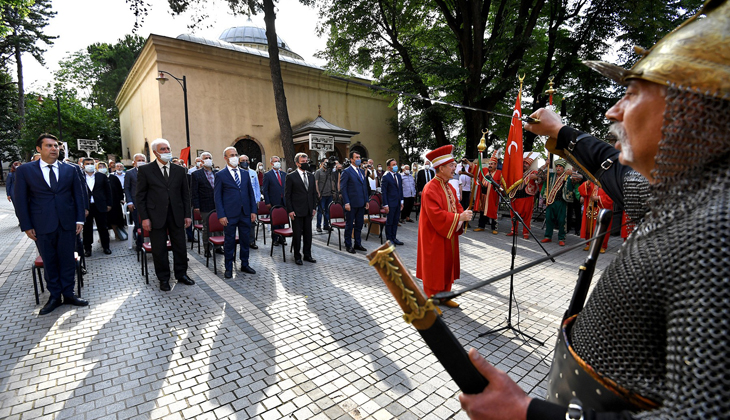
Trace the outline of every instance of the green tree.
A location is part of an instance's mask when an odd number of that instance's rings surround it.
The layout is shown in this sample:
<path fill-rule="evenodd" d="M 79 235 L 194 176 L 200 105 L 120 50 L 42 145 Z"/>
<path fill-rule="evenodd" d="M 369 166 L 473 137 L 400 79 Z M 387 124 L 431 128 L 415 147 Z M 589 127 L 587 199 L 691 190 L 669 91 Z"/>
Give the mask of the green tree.
<path fill-rule="evenodd" d="M 86 154 L 77 150 L 77 139 L 95 139 L 100 140 L 100 145 L 103 150 L 104 154 L 98 154 L 94 157 L 106 158 L 105 153 L 113 153 L 110 149 L 114 144 L 113 140 L 119 133 L 118 123 L 108 117 L 107 113 L 100 107 L 90 108 L 71 91 L 58 91 L 52 98 L 33 93 L 29 97 L 39 98 L 27 101 L 26 121 L 17 144 L 27 158 L 34 152 L 36 139 L 39 134 L 45 132 L 56 133 L 58 129 L 58 111 L 55 95 L 60 96 L 61 110 L 61 117 L 63 124 L 63 141 L 68 143 L 70 155 L 75 159 Z"/>
<path fill-rule="evenodd" d="M 3 37 L 9 33 L 11 29 L 6 23 L 5 15 L 11 12 L 17 13 L 19 16 L 23 17 L 27 16 L 30 11 L 30 7 L 34 2 L 34 0 L 0 0 L 0 37 Z"/>
<path fill-rule="evenodd" d="M 37 0 L 26 9 L 19 7 L 5 6 L 2 13 L 3 19 L 2 25 L 8 28 L 8 32 L 6 36 L 0 39 L 0 67 L 4 67 L 10 61 L 14 61 L 17 70 L 18 96 L 17 104 L 18 108 L 17 113 L 20 119 L 19 124 L 23 124 L 25 113 L 25 99 L 22 58 L 22 53 L 29 53 L 41 64 L 45 64 L 42 56 L 45 50 L 40 44 L 51 45 L 57 37 L 45 34 L 44 30 L 50 20 L 56 13 L 51 10 L 50 0 Z"/>
<path fill-rule="evenodd" d="M 17 85 L 12 79 L 11 75 L 3 69 L 0 69 L 0 180 L 4 180 L 4 170 L 2 167 L 2 162 L 9 162 L 20 159 L 19 150 L 16 145 L 18 134 L 18 119 L 16 111 Z"/>

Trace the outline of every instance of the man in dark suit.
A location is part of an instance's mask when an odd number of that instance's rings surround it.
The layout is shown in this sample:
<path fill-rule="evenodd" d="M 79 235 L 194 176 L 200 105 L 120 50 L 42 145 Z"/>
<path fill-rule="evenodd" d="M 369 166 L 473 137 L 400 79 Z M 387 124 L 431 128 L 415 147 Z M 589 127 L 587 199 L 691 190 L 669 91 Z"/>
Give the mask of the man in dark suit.
<path fill-rule="evenodd" d="M 218 172 L 215 177 L 214 196 L 217 214 L 220 222 L 225 228 L 224 232 L 225 272 L 224 277 L 228 279 L 232 278 L 232 271 L 234 260 L 236 233 L 238 232 L 240 248 L 241 271 L 251 274 L 256 274 L 255 270 L 249 266 L 249 231 L 257 215 L 256 201 L 248 172 L 239 169 L 239 159 L 237 151 L 234 147 L 229 147 L 224 150 L 224 157 L 226 161 L 226 167 Z"/>
<path fill-rule="evenodd" d="M 403 187 L 402 178 L 398 171 L 397 161 L 393 158 L 386 160 L 386 171 L 381 180 L 381 191 L 384 211 L 388 214 L 385 228 L 386 238 L 396 245 L 403 245 L 403 242 L 397 239 L 396 235 L 401 211 L 403 208 Z"/>
<path fill-rule="evenodd" d="M 39 161 L 22 165 L 16 169 L 13 201 L 21 229 L 31 239 L 35 241 L 44 263 L 44 273 L 50 297 L 47 303 L 40 311 L 40 315 L 48 314 L 64 303 L 80 306 L 87 306 L 88 302 L 75 296 L 74 291 L 75 258 L 74 253 L 75 236 L 81 232 L 84 224 L 85 210 L 82 177 L 77 167 L 58 161 L 59 147 L 57 138 L 49 134 L 43 134 L 36 140 L 36 148 L 41 157 Z"/>
<path fill-rule="evenodd" d="M 137 187 L 138 172 L 140 167 L 146 165 L 146 155 L 139 153 L 133 156 L 134 161 L 132 169 L 126 172 L 124 183 L 124 188 L 126 204 L 134 225 L 134 234 L 129 236 L 129 249 L 131 249 L 133 238 L 136 234 L 137 230 L 141 228 L 139 221 L 137 210 L 134 203 Z M 142 235 L 136 236 L 136 246 L 138 250 L 140 247 L 143 239 Z"/>
<path fill-rule="evenodd" d="M 212 156 L 210 152 L 203 152 L 200 157 L 203 163 L 201 168 L 192 172 L 192 197 L 193 209 L 199 211 L 202 219 L 203 231 L 203 240 L 205 251 L 205 256 L 210 258 L 209 233 L 208 219 L 210 214 L 216 207 L 214 196 L 214 187 L 215 175 L 218 171 L 214 170 Z"/>
<path fill-rule="evenodd" d="M 264 202 L 270 208 L 277 205 L 285 205 L 285 191 L 286 173 L 281 170 L 281 164 L 279 156 L 273 156 L 270 160 L 272 167 L 272 169 L 264 174 L 263 188 Z M 272 239 L 275 244 L 280 243 L 286 244 L 285 239 L 276 237 L 273 233 L 273 229 L 283 228 L 283 225 L 272 226 Z"/>
<path fill-rule="evenodd" d="M 292 222 L 294 255 L 296 265 L 302 265 L 302 255 L 300 251 L 302 234 L 304 238 L 304 260 L 313 263 L 317 261 L 311 256 L 312 233 L 312 219 L 316 211 L 318 196 L 314 177 L 309 171 L 308 156 L 304 153 L 298 153 L 295 157 L 297 168 L 286 180 L 285 191 L 285 199 L 287 211 Z"/>
<path fill-rule="evenodd" d="M 368 251 L 361 245 L 361 231 L 364 219 L 364 211 L 369 208 L 368 183 L 365 173 L 360 169 L 361 161 L 360 153 L 350 151 L 350 157 L 351 165 L 342 172 L 340 186 L 346 213 L 345 243 L 348 253 L 355 253 L 355 250 Z M 355 247 L 352 246 L 352 237 L 354 227 Z"/>
<path fill-rule="evenodd" d="M 433 169 L 431 169 L 431 165 L 429 161 L 426 161 L 423 169 L 422 169 L 417 173 L 416 182 L 416 187 L 417 197 L 421 197 L 420 196 L 425 186 L 429 181 L 435 177 L 435 173 Z"/>
<path fill-rule="evenodd" d="M 186 171 L 182 166 L 171 164 L 172 156 L 169 142 L 164 139 L 155 139 L 150 147 L 156 157 L 155 161 L 138 169 L 136 200 L 136 207 L 142 221 L 142 228 L 150 233 L 150 239 L 156 274 L 160 282 L 160 289 L 164 291 L 172 290 L 169 283 L 170 273 L 167 246 L 168 235 L 172 246 L 175 278 L 181 283 L 192 286 L 195 282 L 187 276 L 187 260 L 185 228 L 193 222 L 190 216 L 190 197 Z"/>
<path fill-rule="evenodd" d="M 112 203 L 112 196 L 110 184 L 106 175 L 95 171 L 94 159 L 87 158 L 83 160 L 85 176 L 84 180 L 87 190 L 89 205 L 89 210 L 84 227 L 83 237 L 85 256 L 90 258 L 94 238 L 93 229 L 94 222 L 96 222 L 97 229 L 101 244 L 105 254 L 111 254 L 109 233 L 107 223 L 108 214 L 111 209 Z M 106 164 L 100 162 L 98 167 L 106 169 Z"/>

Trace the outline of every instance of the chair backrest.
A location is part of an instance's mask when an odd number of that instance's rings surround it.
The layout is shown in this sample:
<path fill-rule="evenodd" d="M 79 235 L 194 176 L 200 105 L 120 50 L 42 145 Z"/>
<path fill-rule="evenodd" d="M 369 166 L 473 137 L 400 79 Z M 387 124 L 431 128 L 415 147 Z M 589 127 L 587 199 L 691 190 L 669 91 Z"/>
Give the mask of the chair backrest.
<path fill-rule="evenodd" d="M 289 216 L 285 208 L 281 206 L 275 206 L 271 208 L 271 224 L 275 226 L 278 225 L 289 225 L 290 223 Z"/>
<path fill-rule="evenodd" d="M 209 233 L 218 232 L 222 232 L 224 231 L 224 227 L 220 222 L 216 211 L 212 211 L 208 216 L 208 229 Z"/>
<path fill-rule="evenodd" d="M 143 227 L 142 229 L 142 221 L 141 216 L 139 212 L 137 212 L 138 222 L 138 224 L 142 233 L 143 237 L 143 242 L 144 240 L 144 238 L 149 238 L 150 232 L 146 231 Z"/>
<path fill-rule="evenodd" d="M 344 219 L 345 217 L 343 207 L 342 205 L 338 203 L 332 202 L 329 207 L 329 211 L 330 219 Z"/>
<path fill-rule="evenodd" d="M 371 199 L 369 203 L 368 210 L 368 216 L 373 215 L 380 215 L 380 207 L 379 203 L 375 200 Z"/>
<path fill-rule="evenodd" d="M 202 217 L 200 213 L 199 209 L 194 209 L 193 215 L 193 219 L 196 221 L 202 221 Z"/>
<path fill-rule="evenodd" d="M 259 201 L 258 203 L 257 212 L 258 216 L 263 216 L 268 215 L 270 214 L 270 210 L 268 206 L 266 205 L 264 201 Z"/>
<path fill-rule="evenodd" d="M 382 204 L 382 199 L 381 194 L 376 192 L 377 193 L 373 193 L 370 197 L 370 200 L 375 200 L 380 207 Z"/>

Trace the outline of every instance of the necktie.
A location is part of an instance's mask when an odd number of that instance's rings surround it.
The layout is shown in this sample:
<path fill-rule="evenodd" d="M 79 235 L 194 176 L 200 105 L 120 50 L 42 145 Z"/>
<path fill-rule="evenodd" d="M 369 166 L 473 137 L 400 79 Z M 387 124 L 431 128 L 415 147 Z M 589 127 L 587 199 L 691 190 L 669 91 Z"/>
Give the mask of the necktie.
<path fill-rule="evenodd" d="M 163 174 L 166 182 L 169 181 L 169 175 L 167 171 L 167 165 L 163 166 Z"/>
<path fill-rule="evenodd" d="M 398 187 L 398 182 L 397 177 L 394 173 L 393 176 L 393 177 L 396 184 L 397 189 Z"/>
<path fill-rule="evenodd" d="M 234 179 L 240 189 L 241 183 L 238 173 L 238 170 L 234 170 Z"/>
<path fill-rule="evenodd" d="M 426 178 L 427 182 L 430 181 L 431 177 L 430 169 L 429 171 L 427 168 L 426 173 Z"/>
<path fill-rule="evenodd" d="M 214 188 L 214 179 L 212 173 L 212 171 L 205 171 L 207 178 L 212 188 Z"/>
<path fill-rule="evenodd" d="M 356 169 L 357 172 L 361 180 L 362 183 L 364 180 L 363 176 L 359 169 Z"/>
<path fill-rule="evenodd" d="M 278 181 L 281 187 L 282 184 L 280 176 L 279 171 L 275 171 Z"/>
<path fill-rule="evenodd" d="M 57 178 L 53 169 L 53 165 L 48 165 L 49 173 L 50 186 L 52 190 L 56 190 L 57 186 Z"/>
<path fill-rule="evenodd" d="M 302 176 L 305 187 L 305 189 L 309 190 L 308 189 L 308 185 L 309 186 L 308 182 L 308 178 L 305 172 L 304 174 L 303 172 Z"/>

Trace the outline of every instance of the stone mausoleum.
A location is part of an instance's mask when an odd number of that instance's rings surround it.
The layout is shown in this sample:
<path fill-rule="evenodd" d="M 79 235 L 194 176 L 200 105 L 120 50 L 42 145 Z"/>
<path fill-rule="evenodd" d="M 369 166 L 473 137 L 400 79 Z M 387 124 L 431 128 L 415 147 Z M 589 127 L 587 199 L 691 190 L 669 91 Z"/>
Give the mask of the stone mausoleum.
<path fill-rule="evenodd" d="M 161 137 L 169 140 L 176 157 L 186 145 L 186 134 L 183 89 L 171 76 L 165 84 L 158 83 L 159 71 L 168 72 L 181 80 L 186 77 L 191 152 L 194 157 L 205 151 L 213 153 L 215 165 L 223 166 L 222 151 L 229 146 L 235 146 L 241 154 L 248 154 L 254 165 L 263 160 L 268 170 L 271 155 L 283 156 L 270 72 L 265 29 L 252 26 L 242 26 L 225 30 L 217 41 L 185 34 L 174 38 L 152 34 L 148 39 L 116 99 L 120 114 L 123 160 L 129 163 L 134 153 L 144 153 L 152 157 L 148 147 L 154 139 Z M 362 86 L 329 77 L 323 69 L 306 62 L 279 38 L 280 59 L 289 115 L 294 132 L 295 151 L 308 153 L 313 160 L 332 155 L 342 161 L 352 149 L 380 163 L 396 153 L 397 135 L 391 131 L 391 120 L 397 117 L 397 109 L 389 106 L 392 99 L 373 92 Z M 287 161 L 283 167 L 291 166 Z"/>

